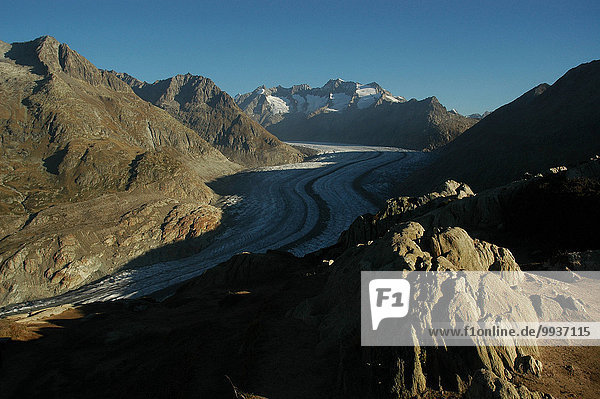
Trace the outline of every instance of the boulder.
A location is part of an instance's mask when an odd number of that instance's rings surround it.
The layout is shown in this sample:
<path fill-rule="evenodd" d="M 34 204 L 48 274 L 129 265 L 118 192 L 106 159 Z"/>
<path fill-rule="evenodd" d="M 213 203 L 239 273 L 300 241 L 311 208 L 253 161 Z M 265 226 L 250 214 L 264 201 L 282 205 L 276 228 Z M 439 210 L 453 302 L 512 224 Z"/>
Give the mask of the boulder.
<path fill-rule="evenodd" d="M 514 369 L 519 372 L 526 374 L 530 374 L 540 378 L 543 370 L 543 366 L 542 362 L 536 359 L 530 355 L 525 356 L 521 356 L 515 359 L 515 365 Z"/>

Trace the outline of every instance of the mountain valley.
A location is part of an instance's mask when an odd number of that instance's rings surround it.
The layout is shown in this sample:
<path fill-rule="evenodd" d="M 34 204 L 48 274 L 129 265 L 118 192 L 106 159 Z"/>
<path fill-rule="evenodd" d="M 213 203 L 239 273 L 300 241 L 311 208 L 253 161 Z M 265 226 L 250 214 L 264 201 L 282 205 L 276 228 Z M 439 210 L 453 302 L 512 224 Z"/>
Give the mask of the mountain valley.
<path fill-rule="evenodd" d="M 551 85 L 541 84 L 492 112 L 466 117 L 446 108 L 433 96 L 419 101 L 396 96 L 375 83 L 363 84 L 335 79 L 316 89 L 305 85 L 257 89 L 233 98 L 205 76 L 185 74 L 147 83 L 128 74 L 100 68 L 50 35 L 29 42 L 0 43 L 0 397 L 93 397 L 327 398 L 508 399 L 595 398 L 600 391 L 599 346 L 486 345 L 452 346 L 442 339 L 429 346 L 415 334 L 432 322 L 433 308 L 444 308 L 449 323 L 487 319 L 498 309 L 509 322 L 520 313 L 544 323 L 550 315 L 562 323 L 574 314 L 587 323 L 600 307 L 581 300 L 554 280 L 550 291 L 538 290 L 531 296 L 523 287 L 542 283 L 528 272 L 560 271 L 575 281 L 598 281 L 587 273 L 600 270 L 600 242 L 595 230 L 600 223 L 600 114 L 596 112 L 600 86 L 600 60 L 576 66 Z M 476 276 L 439 287 L 441 293 L 411 325 L 412 346 L 361 346 L 361 273 L 377 271 L 445 273 Z M 488 272 L 527 275 L 517 282 L 495 279 Z M 411 288 L 418 294 L 431 288 L 417 284 Z"/>

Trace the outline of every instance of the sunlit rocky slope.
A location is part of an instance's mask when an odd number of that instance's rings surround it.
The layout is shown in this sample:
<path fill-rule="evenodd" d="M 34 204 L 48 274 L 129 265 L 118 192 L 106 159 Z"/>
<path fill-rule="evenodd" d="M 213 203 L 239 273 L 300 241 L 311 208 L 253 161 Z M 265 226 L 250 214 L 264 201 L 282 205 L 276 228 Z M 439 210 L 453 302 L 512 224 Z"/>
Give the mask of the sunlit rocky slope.
<path fill-rule="evenodd" d="M 188 74 L 175 76 L 171 78 L 150 83 L 140 81 L 127 74 L 119 73 L 118 76 L 131 87 L 138 96 L 165 110 L 185 125 L 198 133 L 204 139 L 224 154 L 231 160 L 246 166 L 274 165 L 302 160 L 302 156 L 297 150 L 282 142 L 242 112 L 231 97 L 219 88 L 208 78 Z"/>
<path fill-rule="evenodd" d="M 197 237 L 219 225 L 220 210 L 207 205 L 213 194 L 205 184 L 207 180 L 241 169 L 197 134 L 163 110 L 139 98 L 128 85 L 112 74 L 98 69 L 78 53 L 51 37 L 46 36 L 27 43 L 0 43 L 0 153 L 0 233 L 0 304 L 57 294 L 112 272 L 152 248 L 186 238 Z"/>

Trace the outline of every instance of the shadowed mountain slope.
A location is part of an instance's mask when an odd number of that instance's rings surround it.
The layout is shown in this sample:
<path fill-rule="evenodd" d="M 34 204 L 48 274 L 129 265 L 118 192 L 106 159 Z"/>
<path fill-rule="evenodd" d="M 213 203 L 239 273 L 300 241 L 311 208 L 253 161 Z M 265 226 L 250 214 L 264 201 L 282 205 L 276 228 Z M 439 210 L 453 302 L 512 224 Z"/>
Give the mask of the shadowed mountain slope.
<path fill-rule="evenodd" d="M 600 102 L 600 61 L 593 61 L 572 69 L 552 85 L 542 84 L 534 88 L 512 102 L 491 113 L 449 145 L 440 150 L 438 159 L 432 164 L 409 178 L 400 190 L 404 193 L 423 193 L 448 178 L 464 181 L 478 191 L 517 179 L 527 172 L 535 173 L 560 165 L 576 164 L 600 153 L 600 114 L 597 109 Z"/>

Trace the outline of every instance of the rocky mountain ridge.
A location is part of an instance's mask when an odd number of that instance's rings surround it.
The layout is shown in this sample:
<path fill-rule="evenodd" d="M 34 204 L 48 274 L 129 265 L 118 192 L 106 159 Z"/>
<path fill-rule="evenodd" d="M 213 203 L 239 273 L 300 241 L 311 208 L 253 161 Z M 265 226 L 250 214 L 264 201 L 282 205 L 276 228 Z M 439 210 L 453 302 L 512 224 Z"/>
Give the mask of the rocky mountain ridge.
<path fill-rule="evenodd" d="M 79 54 L 49 36 L 31 42 L 16 43 L 6 50 L 0 64 L 6 77 L 2 83 L 3 109 L 2 118 L 3 161 L 7 168 L 14 161 L 25 158 L 25 164 L 38 162 L 42 173 L 28 174 L 29 179 L 46 179 L 39 185 L 46 186 L 54 185 L 62 197 L 69 200 L 83 199 L 97 194 L 131 189 L 146 173 L 141 167 L 148 164 L 142 160 L 152 155 L 175 168 L 178 163 L 175 158 L 206 158 L 218 168 L 221 163 L 226 170 L 234 170 L 238 167 L 233 165 L 194 132 L 184 127 L 163 111 L 151 106 L 137 97 L 128 86 L 111 74 L 99 70 Z M 39 198 L 40 204 L 34 204 L 40 190 L 32 189 L 23 193 L 28 199 L 23 206 L 29 213 L 44 208 L 43 199 Z M 18 168 L 8 176 L 15 186 L 22 184 L 20 175 L 27 172 L 27 168 Z M 208 167 L 204 179 L 214 175 Z"/>
<path fill-rule="evenodd" d="M 139 97 L 165 110 L 236 163 L 251 167 L 296 162 L 302 160 L 302 155 L 295 149 L 283 143 L 242 112 L 231 97 L 219 88 L 208 78 L 189 74 L 176 76 L 150 84 L 138 80 L 128 74 L 112 72 L 130 86 Z"/>
<path fill-rule="evenodd" d="M 481 113 L 476 113 L 468 115 L 469 118 L 477 119 L 480 120 L 484 118 L 490 114 L 492 113 L 489 111 L 485 111 L 484 113 L 480 114 Z"/>
<path fill-rule="evenodd" d="M 332 79 L 320 88 L 312 88 L 305 84 L 284 88 L 280 86 L 271 89 L 261 86 L 252 92 L 236 96 L 235 100 L 245 113 L 257 121 L 282 140 L 301 141 L 340 142 L 358 144 L 395 146 L 419 150 L 437 148 L 452 140 L 478 121 L 446 110 L 434 96 L 421 101 L 413 100 L 407 101 L 403 97 L 395 96 L 374 82 L 369 84 L 363 84 Z"/>

